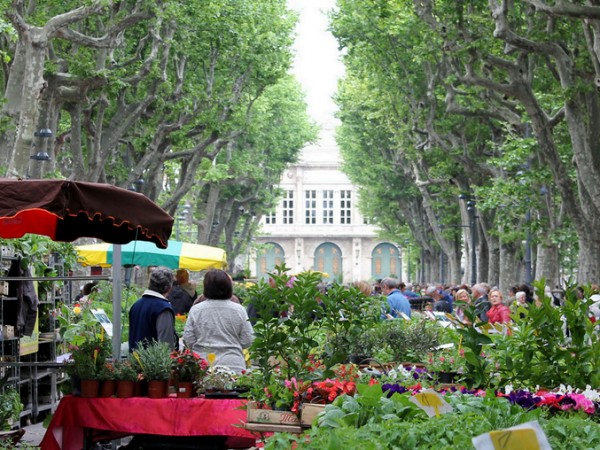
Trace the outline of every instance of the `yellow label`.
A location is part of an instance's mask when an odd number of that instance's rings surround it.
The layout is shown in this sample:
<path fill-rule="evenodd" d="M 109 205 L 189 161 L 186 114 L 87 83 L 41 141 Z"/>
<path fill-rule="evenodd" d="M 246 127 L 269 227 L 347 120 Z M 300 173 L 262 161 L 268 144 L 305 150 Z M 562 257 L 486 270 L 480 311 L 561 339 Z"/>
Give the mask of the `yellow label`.
<path fill-rule="evenodd" d="M 214 353 L 209 353 L 207 354 L 207 358 L 209 365 L 212 367 L 214 365 L 216 358 L 216 354 Z"/>
<path fill-rule="evenodd" d="M 439 416 L 439 408 L 443 406 L 443 404 L 438 395 L 438 394 L 431 392 L 425 392 L 423 393 L 419 393 L 415 395 L 416 400 L 424 407 L 430 407 L 434 409 L 436 416 Z"/>
<path fill-rule="evenodd" d="M 522 429 L 493 431 L 489 433 L 492 442 L 495 450 L 540 450 L 540 445 L 535 430 L 531 428 L 520 428 Z"/>

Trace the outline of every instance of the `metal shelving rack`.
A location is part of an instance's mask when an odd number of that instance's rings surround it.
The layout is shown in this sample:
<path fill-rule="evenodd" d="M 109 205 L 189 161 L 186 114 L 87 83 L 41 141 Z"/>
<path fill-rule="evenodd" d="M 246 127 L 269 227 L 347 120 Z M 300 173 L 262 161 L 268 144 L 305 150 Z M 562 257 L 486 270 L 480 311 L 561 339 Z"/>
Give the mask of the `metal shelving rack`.
<path fill-rule="evenodd" d="M 41 297 L 38 306 L 38 324 L 37 351 L 25 355 L 21 354 L 21 339 L 17 337 L 2 340 L 0 359 L 0 373 L 10 372 L 9 383 L 19 389 L 24 409 L 21 414 L 22 420 L 36 422 L 40 413 L 47 411 L 54 412 L 60 398 L 57 387 L 58 381 L 61 376 L 57 370 L 60 366 L 56 362 L 58 340 L 55 332 L 56 322 L 52 313 L 56 308 L 57 302 L 70 302 L 69 290 L 64 288 L 69 284 L 65 281 L 64 266 L 61 260 L 50 255 L 49 265 L 56 273 L 57 277 L 34 277 L 38 281 L 49 282 L 45 285 L 46 291 L 41 293 L 41 285 L 38 285 L 38 297 Z M 18 301 L 16 297 L 0 296 L 0 322 L 5 325 L 5 307 L 14 307 L 9 303 Z M 3 272 L 0 276 L 0 281 L 9 280 L 4 270 L 7 263 L 11 263 L 17 258 L 5 256 L 3 251 L 0 255 L 0 268 Z"/>

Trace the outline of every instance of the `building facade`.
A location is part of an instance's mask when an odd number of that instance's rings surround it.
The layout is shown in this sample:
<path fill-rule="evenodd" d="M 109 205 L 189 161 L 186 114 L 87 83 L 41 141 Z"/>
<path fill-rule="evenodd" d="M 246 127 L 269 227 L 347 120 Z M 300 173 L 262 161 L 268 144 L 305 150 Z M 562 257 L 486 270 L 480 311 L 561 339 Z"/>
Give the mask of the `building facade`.
<path fill-rule="evenodd" d="M 282 176 L 280 187 L 285 192 L 276 210 L 262 218 L 262 234 L 256 238 L 255 247 L 259 249 L 251 259 L 255 277 L 264 277 L 277 265 L 284 263 L 292 273 L 313 270 L 326 273 L 325 281 L 347 283 L 363 280 L 373 280 L 392 275 L 400 279 L 402 265 L 400 250 L 396 244 L 378 240 L 375 227 L 367 223 L 359 212 L 357 191 L 345 174 L 341 172 L 339 150 L 335 142 L 333 129 L 323 129 L 318 142 L 305 148 L 298 163 L 289 167 Z"/>

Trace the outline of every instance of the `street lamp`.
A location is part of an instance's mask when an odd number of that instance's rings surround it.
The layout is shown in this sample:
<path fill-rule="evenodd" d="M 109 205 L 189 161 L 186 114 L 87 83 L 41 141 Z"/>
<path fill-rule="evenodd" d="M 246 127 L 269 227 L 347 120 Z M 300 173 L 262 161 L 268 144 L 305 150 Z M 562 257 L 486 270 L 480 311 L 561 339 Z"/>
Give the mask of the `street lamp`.
<path fill-rule="evenodd" d="M 37 161 L 48 161 L 52 158 L 49 155 L 46 150 L 41 150 L 30 156 L 30 159 Z M 43 128 L 38 131 L 34 132 L 34 136 L 43 139 L 48 139 L 52 137 L 53 133 L 51 129 L 47 128 Z"/>
<path fill-rule="evenodd" d="M 466 194 L 461 194 L 459 197 L 460 200 L 466 200 L 466 209 L 468 214 L 469 220 L 469 227 L 471 231 L 471 286 L 476 285 L 477 275 L 477 255 L 476 251 L 477 239 L 476 216 L 476 204 L 475 200 L 470 198 Z"/>
<path fill-rule="evenodd" d="M 410 282 L 411 278 L 410 279 L 411 273 L 410 253 L 410 243 L 408 239 L 405 239 L 404 243 L 407 250 L 407 282 Z"/>
<path fill-rule="evenodd" d="M 191 210 L 191 206 L 190 204 L 186 202 L 181 208 L 176 211 L 175 223 L 176 239 L 178 242 L 180 239 L 180 231 L 179 222 L 182 220 L 186 221 Z"/>

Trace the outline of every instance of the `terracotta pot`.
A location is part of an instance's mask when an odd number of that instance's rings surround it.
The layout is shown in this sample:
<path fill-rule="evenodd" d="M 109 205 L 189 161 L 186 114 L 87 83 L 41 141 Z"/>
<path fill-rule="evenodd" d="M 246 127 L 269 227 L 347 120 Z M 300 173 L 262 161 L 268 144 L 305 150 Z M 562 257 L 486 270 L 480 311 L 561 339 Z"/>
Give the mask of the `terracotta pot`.
<path fill-rule="evenodd" d="M 177 385 L 176 393 L 178 398 L 190 398 L 194 396 L 195 396 L 194 387 L 193 382 L 178 382 Z"/>
<path fill-rule="evenodd" d="M 133 397 L 134 393 L 134 381 L 130 380 L 119 380 L 117 383 L 116 394 L 118 398 L 128 398 Z"/>
<path fill-rule="evenodd" d="M 80 385 L 81 392 L 81 396 L 85 398 L 91 398 L 98 397 L 99 389 L 99 380 L 81 380 Z"/>
<path fill-rule="evenodd" d="M 100 386 L 99 396 L 102 397 L 106 398 L 107 397 L 111 397 L 115 394 L 117 385 L 117 381 L 115 380 L 103 380 Z"/>
<path fill-rule="evenodd" d="M 148 398 L 163 398 L 167 396 L 167 389 L 168 385 L 166 381 L 151 380 L 153 381 L 148 381 Z"/>

